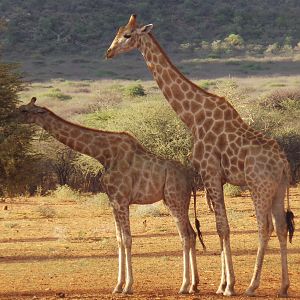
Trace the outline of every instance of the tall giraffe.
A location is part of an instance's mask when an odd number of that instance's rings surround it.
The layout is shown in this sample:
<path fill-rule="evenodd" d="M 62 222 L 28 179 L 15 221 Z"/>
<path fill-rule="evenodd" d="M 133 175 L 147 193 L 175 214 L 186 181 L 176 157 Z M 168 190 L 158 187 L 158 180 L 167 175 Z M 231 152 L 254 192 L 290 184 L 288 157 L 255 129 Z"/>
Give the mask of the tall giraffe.
<path fill-rule="evenodd" d="M 220 239 L 222 268 L 220 285 L 216 293 L 228 296 L 235 294 L 234 289 L 235 279 L 230 244 L 230 231 L 225 207 L 223 191 L 223 184 L 227 182 L 235 185 L 248 186 L 251 192 L 258 224 L 259 244 L 253 276 L 246 293 L 253 296 L 259 285 L 263 260 L 268 241 L 273 228 L 271 216 L 275 219 L 276 230 L 280 245 L 282 272 L 282 280 L 279 295 L 286 296 L 289 285 L 287 258 L 287 226 L 286 217 L 291 225 L 293 220 L 288 201 L 286 213 L 284 207 L 285 190 L 288 190 L 290 175 L 289 165 L 285 156 L 275 140 L 267 138 L 247 125 L 232 106 L 224 98 L 210 93 L 200 88 L 185 77 L 173 64 L 154 37 L 151 32 L 153 25 L 137 26 L 136 15 L 132 15 L 126 25 L 120 28 L 106 54 L 106 58 L 111 58 L 120 53 L 127 52 L 136 48 L 141 52 L 149 69 L 168 102 L 182 120 L 192 132 L 194 143 L 192 153 L 192 163 L 201 176 L 208 194 L 208 198 L 212 200 L 215 214 L 217 231 Z M 293 232 L 292 225 L 289 230 L 291 239 Z"/>
<path fill-rule="evenodd" d="M 46 108 L 35 105 L 36 99 L 34 96 L 29 104 L 20 106 L 14 114 L 20 122 L 29 124 L 35 123 L 51 134 L 54 138 L 72 149 L 95 158 L 104 166 L 105 171 L 101 178 L 101 184 L 108 196 L 113 209 L 119 253 L 119 264 L 118 281 L 113 293 L 132 293 L 133 280 L 131 258 L 131 248 L 132 242 L 129 218 L 129 204 L 151 204 L 163 199 L 175 221 L 183 246 L 183 281 L 179 293 L 196 293 L 199 280 L 196 261 L 195 236 L 196 235 L 190 223 L 188 213 L 191 193 L 193 189 L 194 197 L 194 205 L 196 225 L 198 236 L 203 247 L 205 248 L 196 216 L 195 199 L 196 201 L 195 188 L 201 183 L 192 168 L 185 167 L 178 162 L 161 158 L 149 152 L 132 136 L 125 132 L 117 132 L 103 131 L 84 127 L 64 120 Z M 190 269 L 192 281 L 190 285 Z"/>

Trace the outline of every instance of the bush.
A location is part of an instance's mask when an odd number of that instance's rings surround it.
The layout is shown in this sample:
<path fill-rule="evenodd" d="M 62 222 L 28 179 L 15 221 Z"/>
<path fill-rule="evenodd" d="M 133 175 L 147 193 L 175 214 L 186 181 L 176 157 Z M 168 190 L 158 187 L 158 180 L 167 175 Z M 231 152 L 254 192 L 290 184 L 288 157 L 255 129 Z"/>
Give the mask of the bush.
<path fill-rule="evenodd" d="M 104 130 L 119 131 L 126 131 L 131 133 L 149 150 L 161 156 L 178 160 L 184 163 L 188 162 L 188 157 L 191 147 L 191 137 L 189 132 L 181 121 L 166 103 L 161 101 L 147 99 L 147 101 L 139 102 L 131 101 L 124 106 L 120 106 L 95 112 L 95 113 L 83 116 L 83 123 L 88 126 Z"/>
<path fill-rule="evenodd" d="M 242 194 L 242 190 L 240 186 L 236 186 L 226 183 L 223 188 L 224 190 L 224 195 L 230 197 L 240 197 Z"/>
<path fill-rule="evenodd" d="M 64 186 L 59 186 L 49 195 L 59 200 L 73 200 L 77 201 L 80 200 L 81 197 L 79 192 L 70 188 L 68 185 L 62 185 Z"/>
<path fill-rule="evenodd" d="M 261 104 L 264 108 L 271 109 L 276 109 L 278 110 L 287 109 L 292 105 L 296 105 L 300 110 L 300 89 L 279 89 L 281 90 L 276 90 L 264 97 L 262 101 L 261 100 Z"/>
<path fill-rule="evenodd" d="M 265 54 L 278 54 L 280 51 L 280 47 L 278 43 L 275 43 L 268 45 L 265 51 Z"/>
<path fill-rule="evenodd" d="M 300 133 L 298 128 L 298 130 L 293 128 L 293 129 L 283 131 L 285 132 L 280 132 L 276 138 L 278 142 L 284 150 L 290 163 L 292 179 L 293 184 L 294 183 L 300 180 L 300 176 L 299 178 L 300 172 L 300 157 L 299 153 L 300 145 Z"/>
<path fill-rule="evenodd" d="M 56 212 L 55 209 L 52 208 L 48 206 L 39 206 L 37 210 L 40 215 L 45 218 L 54 218 L 56 216 Z"/>
<path fill-rule="evenodd" d="M 133 84 L 135 85 L 131 85 L 127 87 L 126 86 L 125 93 L 127 95 L 133 97 L 142 96 L 146 96 L 145 91 L 142 85 L 140 84 Z"/>
<path fill-rule="evenodd" d="M 136 210 L 135 211 L 135 215 L 139 216 L 140 217 L 159 217 L 163 216 L 168 215 L 168 214 L 165 208 L 161 206 L 161 203 L 154 203 L 156 204 L 142 205 L 137 206 Z"/>
<path fill-rule="evenodd" d="M 32 128 L 28 128 L 28 126 L 20 124 L 13 118 L 9 117 L 11 113 L 15 110 L 19 103 L 18 94 L 24 87 L 21 76 L 18 72 L 15 65 L 7 64 L 0 62 L 0 197 L 4 195 L 11 196 L 23 194 L 27 192 L 29 186 L 39 178 L 39 170 L 37 167 L 38 157 L 31 153 L 31 144 L 34 136 Z"/>
<path fill-rule="evenodd" d="M 94 206 L 98 208 L 107 208 L 111 205 L 110 204 L 108 197 L 105 193 L 100 193 L 92 195 L 86 197 L 86 200 L 84 204 L 88 205 L 89 206 Z"/>
<path fill-rule="evenodd" d="M 224 40 L 225 43 L 232 48 L 238 48 L 243 46 L 244 45 L 244 41 L 242 37 L 238 34 L 229 34 Z"/>
<path fill-rule="evenodd" d="M 63 100 L 61 101 L 68 100 L 72 99 L 72 96 L 62 93 L 60 89 L 58 88 L 54 88 L 56 89 L 53 89 L 49 92 L 45 94 L 45 96 L 58 99 L 59 100 Z"/>

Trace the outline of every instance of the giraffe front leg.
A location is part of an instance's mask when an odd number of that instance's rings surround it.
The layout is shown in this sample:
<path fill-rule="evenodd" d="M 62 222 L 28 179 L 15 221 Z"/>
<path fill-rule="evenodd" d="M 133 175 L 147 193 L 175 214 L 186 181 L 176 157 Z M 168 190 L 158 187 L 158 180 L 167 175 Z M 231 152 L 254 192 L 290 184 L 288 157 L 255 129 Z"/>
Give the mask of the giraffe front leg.
<path fill-rule="evenodd" d="M 133 276 L 132 267 L 131 254 L 132 240 L 130 228 L 129 215 L 129 207 L 127 207 L 123 209 L 122 214 L 123 218 L 122 219 L 122 239 L 125 250 L 126 266 L 126 279 L 125 286 L 123 290 L 124 295 L 125 294 L 132 294 Z"/>
<path fill-rule="evenodd" d="M 114 208 L 113 212 L 115 220 L 116 234 L 117 241 L 118 245 L 118 277 L 117 284 L 113 291 L 113 293 L 122 293 L 125 280 L 125 249 L 123 245 L 122 239 L 121 226 L 118 217 L 117 211 Z"/>
<path fill-rule="evenodd" d="M 233 267 L 232 257 L 230 243 L 229 231 L 228 229 L 228 234 L 225 234 L 225 236 L 223 240 L 224 246 L 224 256 L 226 279 L 226 285 L 227 283 L 225 290 L 223 294 L 225 296 L 232 296 L 236 294 L 234 290 L 235 281 L 235 277 Z"/>
<path fill-rule="evenodd" d="M 222 185 L 217 186 L 213 186 L 207 189 L 209 196 L 213 203 L 216 221 L 216 225 L 218 234 L 220 239 L 221 253 L 221 265 L 222 263 L 221 279 L 219 287 L 216 293 L 218 294 L 222 294 L 225 296 L 230 296 L 235 295 L 234 287 L 235 281 L 230 243 L 230 233 L 228 221 L 226 211 L 224 200 Z"/>
<path fill-rule="evenodd" d="M 182 242 L 183 250 L 183 279 L 181 287 L 179 291 L 179 294 L 189 294 L 190 278 L 190 261 L 189 257 L 190 247 L 190 239 L 188 230 L 186 222 L 182 221 L 182 217 L 177 217 L 176 215 L 177 211 L 175 213 L 171 211 L 172 215 L 174 216 L 176 225 Z"/>
<path fill-rule="evenodd" d="M 199 277 L 197 268 L 196 253 L 196 234 L 191 225 L 189 221 L 189 225 L 190 245 L 190 259 L 191 271 L 192 275 L 191 276 L 192 280 L 189 292 L 191 294 L 195 294 L 199 293 L 198 287 L 199 281 Z"/>
<path fill-rule="evenodd" d="M 189 293 L 190 279 L 190 270 L 189 251 L 189 237 L 184 237 L 182 238 L 183 250 L 183 281 L 180 290 L 179 289 L 179 294 L 187 294 Z"/>
<path fill-rule="evenodd" d="M 222 239 L 220 239 L 221 249 L 221 279 L 220 284 L 217 291 L 216 290 L 216 294 L 224 294 L 227 285 L 226 278 L 226 273 L 225 258 L 224 254 L 223 247 Z"/>

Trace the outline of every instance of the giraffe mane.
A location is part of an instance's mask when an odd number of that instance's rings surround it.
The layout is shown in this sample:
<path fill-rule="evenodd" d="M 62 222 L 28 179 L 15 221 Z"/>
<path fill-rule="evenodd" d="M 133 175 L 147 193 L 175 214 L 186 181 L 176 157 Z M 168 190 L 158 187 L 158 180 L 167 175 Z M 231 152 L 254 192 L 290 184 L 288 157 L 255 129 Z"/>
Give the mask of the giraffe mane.
<path fill-rule="evenodd" d="M 148 34 L 153 42 L 158 48 L 165 57 L 165 58 L 171 66 L 183 80 L 187 82 L 194 87 L 204 93 L 208 96 L 216 97 L 223 100 L 225 102 L 233 109 L 235 110 L 234 108 L 229 101 L 228 101 L 223 97 L 209 92 L 204 89 L 203 89 L 197 85 L 185 76 L 178 68 L 170 59 L 163 48 L 160 45 L 156 39 L 151 32 Z"/>
<path fill-rule="evenodd" d="M 178 68 L 170 59 L 163 48 L 160 45 L 156 39 L 150 31 L 150 33 L 148 33 L 153 42 L 159 49 L 164 55 L 166 59 L 168 62 L 180 76 L 185 81 L 189 82 L 190 84 L 203 92 L 209 96 L 215 96 L 220 97 L 207 91 L 203 89 L 198 86 L 193 82 L 186 77 L 186 76 L 182 74 Z"/>
<path fill-rule="evenodd" d="M 129 133 L 125 131 L 115 131 L 103 130 L 87 127 L 80 124 L 74 123 L 63 118 L 59 116 L 49 109 L 45 107 L 40 107 L 46 110 L 51 115 L 65 123 L 88 131 L 101 133 L 116 134 L 124 135 L 129 137 L 130 139 L 134 141 L 139 148 L 145 152 L 149 153 L 149 152 L 134 136 Z"/>

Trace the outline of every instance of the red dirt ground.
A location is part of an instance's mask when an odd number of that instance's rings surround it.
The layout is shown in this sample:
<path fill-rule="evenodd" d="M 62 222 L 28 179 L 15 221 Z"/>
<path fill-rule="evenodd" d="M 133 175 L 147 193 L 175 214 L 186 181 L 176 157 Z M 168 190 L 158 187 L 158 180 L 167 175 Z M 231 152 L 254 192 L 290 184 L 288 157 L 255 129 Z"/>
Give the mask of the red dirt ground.
<path fill-rule="evenodd" d="M 197 260 L 200 277 L 200 295 L 182 296 L 177 295 L 181 282 L 182 270 L 182 255 L 181 244 L 172 218 L 166 214 L 164 206 L 158 206 L 162 213 L 157 217 L 144 215 L 137 208 L 133 206 L 131 219 L 133 239 L 134 294 L 127 297 L 111 295 L 117 278 L 117 247 L 115 238 L 113 217 L 110 208 L 99 206 L 89 201 L 59 201 L 48 198 L 6 199 L 7 210 L 0 210 L 0 299 L 59 299 L 63 296 L 67 299 L 194 299 L 218 299 L 223 297 L 214 295 L 219 282 L 220 270 L 219 243 L 215 228 L 214 215 L 208 212 L 207 206 L 201 195 L 198 199 L 198 213 L 207 249 L 204 254 L 199 243 Z M 236 279 L 236 295 L 233 299 L 247 299 L 243 294 L 250 281 L 255 261 L 257 246 L 257 229 L 252 202 L 247 193 L 242 197 L 225 199 L 231 228 L 231 241 Z M 276 237 L 273 233 L 269 245 L 269 249 L 265 257 L 261 285 L 257 292 L 257 298 L 275 299 L 280 286 L 280 264 L 279 245 Z M 293 244 L 289 244 L 289 269 L 291 284 L 289 292 L 291 299 L 300 299 L 300 246 L 299 229 L 296 229 Z M 291 195 L 292 208 L 296 216 L 300 216 L 300 189 L 292 188 Z M 54 212 L 51 218 L 43 217 L 50 211 Z M 142 223 L 147 220 L 147 227 Z M 296 226 L 299 218 L 295 218 Z"/>

